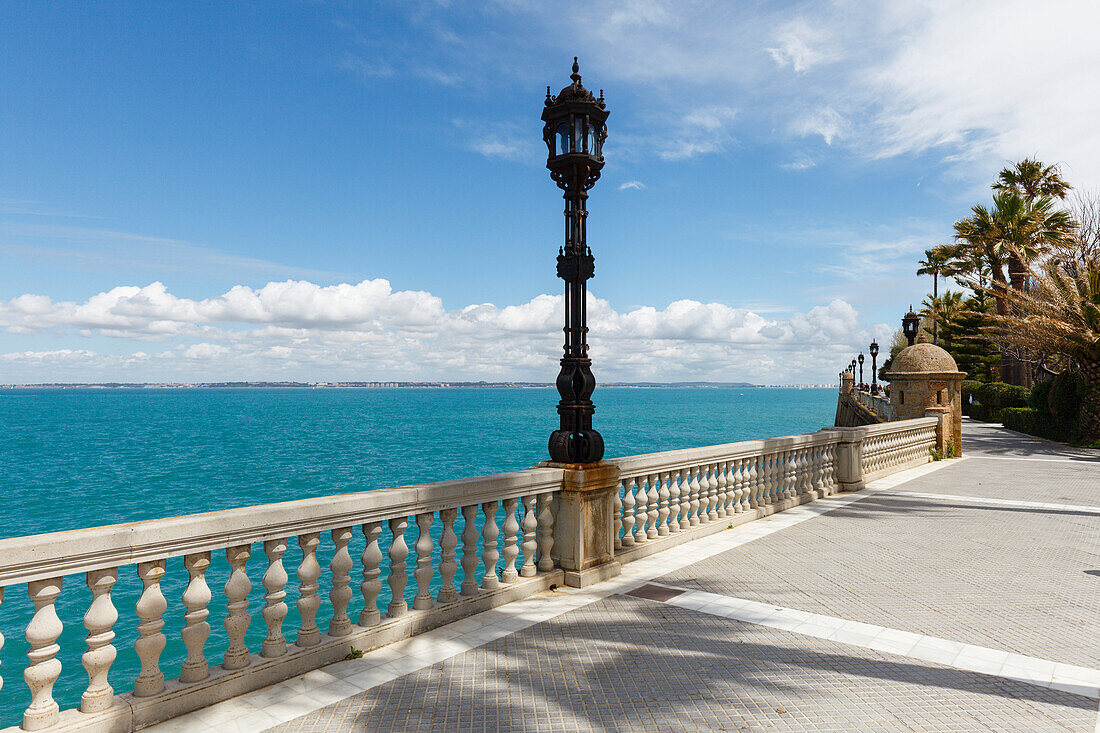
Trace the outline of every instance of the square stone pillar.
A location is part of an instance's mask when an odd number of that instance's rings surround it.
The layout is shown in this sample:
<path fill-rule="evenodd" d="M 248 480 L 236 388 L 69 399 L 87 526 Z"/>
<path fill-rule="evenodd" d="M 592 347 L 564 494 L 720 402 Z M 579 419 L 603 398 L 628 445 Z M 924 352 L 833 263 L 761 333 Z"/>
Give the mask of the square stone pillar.
<path fill-rule="evenodd" d="M 565 464 L 543 461 L 540 466 L 564 469 L 563 487 L 558 494 L 554 525 L 554 542 L 551 554 L 555 562 L 564 572 L 564 584 L 573 587 L 585 587 L 621 574 L 621 565 L 614 558 L 614 496 L 619 488 L 619 468 L 611 464 Z"/>
<path fill-rule="evenodd" d="M 862 472 L 862 449 L 863 431 L 858 428 L 835 429 L 841 435 L 837 446 L 835 470 L 840 491 L 857 491 L 865 488 Z"/>

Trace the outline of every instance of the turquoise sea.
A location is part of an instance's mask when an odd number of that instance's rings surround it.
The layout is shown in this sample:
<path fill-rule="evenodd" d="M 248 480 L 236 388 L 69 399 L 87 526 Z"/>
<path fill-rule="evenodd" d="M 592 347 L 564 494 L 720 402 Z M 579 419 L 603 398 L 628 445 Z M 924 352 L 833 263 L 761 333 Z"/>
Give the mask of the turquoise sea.
<path fill-rule="evenodd" d="M 556 392 L 551 389 L 26 389 L 0 390 L 0 475 L 3 509 L 0 537 L 10 537 L 523 469 L 545 459 L 547 436 L 556 426 Z M 612 457 L 815 431 L 832 423 L 836 397 L 834 389 L 688 388 L 597 388 L 595 422 Z M 30 697 L 21 678 L 27 647 L 22 635 L 32 610 L 23 585 L 7 588 L 0 610 L 0 630 L 6 641 L 0 653 L 0 728 L 17 724 Z M 66 708 L 77 704 L 87 679 L 79 660 L 84 648 L 81 619 L 90 597 L 82 576 L 67 577 L 57 606 L 67 631 L 61 636 L 63 672 L 54 695 Z M 114 643 L 120 653 L 110 673 L 117 691 L 129 690 L 139 667 L 132 650 L 137 620 L 132 608 L 141 587 L 133 568 L 123 568 L 112 596 L 120 614 Z M 187 581 L 181 558 L 169 561 L 162 590 L 170 602 L 163 631 L 170 639 L 161 664 L 167 678 L 176 677 L 182 657 L 180 596 Z M 215 664 L 225 646 L 218 584 L 224 582 L 226 562 L 220 555 L 206 575 L 214 591 L 207 656 Z M 256 547 L 250 565 L 252 610 L 262 607 L 261 552 Z M 250 648 L 258 648 L 265 628 L 257 613 L 247 636 Z M 292 603 L 284 628 L 290 639 L 297 622 Z M 292 570 L 300 553 L 293 541 L 284 562 Z M 324 629 L 327 587 L 317 624 Z M 331 544 L 322 546 L 322 567 L 326 567 Z M 415 541 L 414 526 L 406 540 Z"/>

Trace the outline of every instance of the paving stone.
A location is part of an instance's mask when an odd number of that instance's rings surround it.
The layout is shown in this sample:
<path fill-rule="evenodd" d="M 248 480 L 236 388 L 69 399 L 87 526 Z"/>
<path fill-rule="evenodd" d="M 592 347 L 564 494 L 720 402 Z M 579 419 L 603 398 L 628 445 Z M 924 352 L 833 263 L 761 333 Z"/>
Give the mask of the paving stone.
<path fill-rule="evenodd" d="M 986 675 L 971 673 L 815 638 L 728 620 L 635 597 L 613 596 L 275 727 L 278 733 L 350 731 L 751 731 L 1094 731 L 1096 700 Z"/>

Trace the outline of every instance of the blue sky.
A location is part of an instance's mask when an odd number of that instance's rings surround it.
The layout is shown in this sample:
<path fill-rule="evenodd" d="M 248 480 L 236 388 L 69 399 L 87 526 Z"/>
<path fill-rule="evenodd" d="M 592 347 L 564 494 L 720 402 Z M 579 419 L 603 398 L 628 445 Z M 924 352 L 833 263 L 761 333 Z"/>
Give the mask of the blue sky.
<path fill-rule="evenodd" d="M 930 288 L 912 272 L 923 249 L 944 240 L 1005 162 L 1029 155 L 1060 163 L 1078 188 L 1094 188 L 1100 175 L 1100 103 L 1093 93 L 1100 54 L 1090 33 L 1098 12 L 1087 2 L 914 2 L 707 3 L 642 1 L 611 3 L 494 2 L 154 4 L 6 4 L 0 8 L 0 368 L 0 383 L 39 381 L 278 379 L 553 379 L 560 347 L 560 286 L 552 266 L 561 233 L 561 198 L 545 172 L 539 115 L 546 86 L 564 87 L 575 54 L 588 87 L 604 90 L 611 111 L 604 175 L 590 196 L 589 239 L 597 258 L 592 315 L 594 365 L 599 379 L 828 381 L 873 334 L 886 340 L 901 314 Z"/>

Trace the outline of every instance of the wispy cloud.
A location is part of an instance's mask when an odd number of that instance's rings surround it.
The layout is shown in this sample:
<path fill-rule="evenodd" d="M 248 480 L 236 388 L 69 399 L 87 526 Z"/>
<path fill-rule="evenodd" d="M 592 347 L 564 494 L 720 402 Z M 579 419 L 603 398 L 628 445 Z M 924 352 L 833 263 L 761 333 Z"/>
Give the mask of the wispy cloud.
<path fill-rule="evenodd" d="M 641 190 L 646 188 L 645 184 L 637 180 L 630 180 L 619 185 L 618 189 L 621 191 L 630 190 Z"/>
<path fill-rule="evenodd" d="M 287 276 L 329 278 L 336 277 L 337 273 L 295 266 L 239 255 L 216 248 L 170 238 L 99 228 L 46 223 L 0 222 L 0 253 L 8 257 L 23 258 L 40 263 L 47 261 L 63 262 L 66 266 L 114 272 L 121 268 L 132 268 L 137 270 L 208 273 L 212 270 L 239 276 Z"/>
<path fill-rule="evenodd" d="M 798 171 L 802 171 L 810 169 L 816 166 L 816 162 L 808 157 L 803 156 L 797 158 L 794 160 L 786 163 L 780 164 L 780 168 L 787 170 Z"/>

